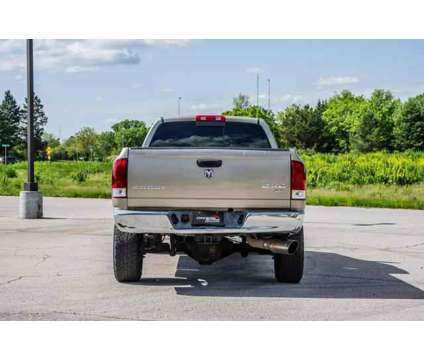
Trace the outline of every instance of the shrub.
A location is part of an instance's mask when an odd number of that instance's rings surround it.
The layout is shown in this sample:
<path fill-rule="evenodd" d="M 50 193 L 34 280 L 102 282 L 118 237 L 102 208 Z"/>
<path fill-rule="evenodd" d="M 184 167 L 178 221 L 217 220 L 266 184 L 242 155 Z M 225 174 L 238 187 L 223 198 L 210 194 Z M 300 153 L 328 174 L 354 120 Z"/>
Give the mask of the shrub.
<path fill-rule="evenodd" d="M 0 186 L 4 187 L 8 185 L 9 179 L 5 174 L 0 174 Z"/>
<path fill-rule="evenodd" d="M 86 181 L 88 175 L 86 171 L 82 170 L 80 170 L 76 172 L 71 174 L 71 176 L 72 180 L 76 182 L 81 183 Z"/>
<path fill-rule="evenodd" d="M 339 187 L 343 184 L 348 185 L 390 184 L 397 185 L 406 185 L 424 182 L 424 153 L 396 153 L 390 154 L 383 152 L 377 152 L 365 154 L 356 154 L 352 153 L 335 155 L 333 154 L 302 154 L 306 166 L 309 186 L 314 187 L 321 187 L 334 188 Z"/>
<path fill-rule="evenodd" d="M 17 176 L 16 170 L 12 168 L 6 168 L 5 172 L 4 173 L 6 177 L 11 178 L 16 178 Z"/>

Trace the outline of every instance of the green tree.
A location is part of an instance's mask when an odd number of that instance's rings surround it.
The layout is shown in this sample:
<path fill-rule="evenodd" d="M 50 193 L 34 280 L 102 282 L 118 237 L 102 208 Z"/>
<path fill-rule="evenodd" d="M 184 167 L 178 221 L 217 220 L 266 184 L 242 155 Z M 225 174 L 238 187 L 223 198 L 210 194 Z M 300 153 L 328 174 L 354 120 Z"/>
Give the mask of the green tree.
<path fill-rule="evenodd" d="M 20 108 L 17 103 L 9 89 L 5 93 L 4 98 L 0 106 L 0 144 L 8 144 L 12 147 L 18 145 L 20 141 Z"/>
<path fill-rule="evenodd" d="M 350 139 L 357 126 L 360 111 L 366 104 L 365 97 L 353 95 L 350 91 L 345 90 L 334 96 L 328 100 L 326 108 L 322 115 L 326 127 L 327 127 L 329 134 L 336 139 L 336 150 L 346 152 L 351 149 Z"/>
<path fill-rule="evenodd" d="M 254 105 L 250 105 L 244 108 L 235 107 L 231 110 L 226 111 L 222 113 L 223 115 L 234 116 L 242 116 L 246 117 L 259 118 L 265 120 L 273 133 L 276 139 L 277 143 L 280 143 L 279 139 L 279 135 L 275 118 L 274 114 L 271 110 L 267 110 L 260 106 Z"/>
<path fill-rule="evenodd" d="M 60 146 L 60 142 L 59 138 L 55 137 L 53 134 L 49 133 L 44 133 L 42 137 L 42 140 L 45 145 L 45 146 L 49 146 L 53 148 Z"/>
<path fill-rule="evenodd" d="M 398 150 L 408 150 L 408 149 L 420 151 L 424 151 L 424 94 L 422 94 L 417 96 L 410 98 L 402 105 L 400 110 L 395 117 L 395 128 L 394 132 L 395 138 L 395 145 Z"/>
<path fill-rule="evenodd" d="M 400 101 L 394 98 L 390 91 L 379 90 L 375 90 L 370 99 L 366 101 L 366 105 L 362 107 L 358 113 L 358 121 L 354 130 L 351 134 L 351 139 L 350 141 L 352 149 L 363 152 L 367 152 L 385 150 L 392 150 L 394 145 L 394 117 L 400 106 Z"/>
<path fill-rule="evenodd" d="M 233 98 L 233 108 L 238 109 L 245 109 L 249 107 L 249 98 L 247 95 L 240 93 L 238 96 Z"/>
<path fill-rule="evenodd" d="M 125 119 L 113 125 L 112 128 L 114 134 L 115 140 L 115 148 L 118 152 L 124 147 L 134 147 L 141 146 L 147 133 L 148 129 L 143 121 Z"/>
<path fill-rule="evenodd" d="M 97 135 L 95 147 L 95 152 L 97 157 L 104 159 L 113 154 L 115 147 L 116 149 L 115 140 L 115 136 L 113 132 L 111 131 L 104 131 Z"/>
<path fill-rule="evenodd" d="M 34 111 L 33 118 L 34 140 L 34 152 L 39 153 L 43 148 L 42 137 L 44 133 L 44 129 L 47 123 L 48 119 L 44 111 L 44 107 L 39 97 L 36 94 L 34 97 Z M 27 97 L 21 111 L 21 139 L 26 148 L 27 134 L 27 121 L 28 101 Z"/>
<path fill-rule="evenodd" d="M 72 157 L 78 159 L 83 158 L 87 160 L 94 156 L 94 152 L 97 138 L 97 134 L 93 128 L 85 127 L 69 138 L 65 141 L 64 146 L 65 150 L 69 157 Z"/>
<path fill-rule="evenodd" d="M 315 151 L 324 152 L 333 150 L 335 144 L 335 140 L 329 133 L 322 119 L 322 114 L 326 107 L 326 103 L 319 100 L 317 106 L 314 108 L 308 105 L 303 106 L 293 104 L 277 114 L 278 131 L 282 146 L 287 147 L 296 147 L 302 149 L 310 149 Z"/>
<path fill-rule="evenodd" d="M 72 135 L 64 141 L 62 145 L 60 150 L 66 154 L 66 158 L 70 158 L 76 160 L 78 159 L 78 148 L 76 142 L 75 135 Z"/>

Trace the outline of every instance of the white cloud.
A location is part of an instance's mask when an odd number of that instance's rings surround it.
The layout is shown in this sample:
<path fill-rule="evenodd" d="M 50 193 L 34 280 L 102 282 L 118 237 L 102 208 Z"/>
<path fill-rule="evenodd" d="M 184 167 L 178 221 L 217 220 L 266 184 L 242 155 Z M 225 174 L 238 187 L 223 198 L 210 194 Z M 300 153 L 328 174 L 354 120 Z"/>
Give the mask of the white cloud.
<path fill-rule="evenodd" d="M 279 102 L 287 104 L 291 104 L 295 103 L 295 104 L 303 102 L 304 98 L 304 96 L 299 94 L 286 94 L 279 97 L 278 98 Z"/>
<path fill-rule="evenodd" d="M 268 99 L 268 95 L 266 94 L 259 94 L 259 96 L 255 93 L 249 93 L 251 94 L 247 94 L 249 101 L 250 104 L 255 105 L 256 105 L 257 97 L 259 97 L 259 105 L 261 105 L 261 102 Z"/>
<path fill-rule="evenodd" d="M 145 39 L 144 42 L 149 45 L 174 46 L 184 47 L 190 44 L 191 40 L 181 39 L 163 39 L 159 40 L 151 39 Z"/>
<path fill-rule="evenodd" d="M 220 105 L 216 104 L 212 104 L 201 103 L 197 104 L 194 104 L 190 106 L 191 110 L 198 111 L 214 110 L 220 107 Z"/>
<path fill-rule="evenodd" d="M 97 67 L 93 66 L 70 66 L 65 68 L 65 72 L 70 73 L 76 73 L 83 72 L 92 71 L 97 69 Z"/>
<path fill-rule="evenodd" d="M 261 73 L 264 71 L 259 67 L 249 67 L 244 70 L 248 73 Z"/>
<path fill-rule="evenodd" d="M 318 84 L 319 87 L 327 87 L 343 85 L 347 85 L 354 84 L 359 82 L 359 78 L 355 76 L 334 76 L 330 77 L 323 77 L 319 79 Z"/>
<path fill-rule="evenodd" d="M 170 88 L 164 88 L 160 90 L 161 92 L 166 93 L 173 93 L 174 91 L 174 89 Z"/>
<path fill-rule="evenodd" d="M 57 70 L 72 73 L 84 71 L 92 71 L 97 69 L 102 66 L 139 64 L 141 59 L 141 55 L 143 48 L 155 46 L 187 46 L 188 40 L 34 40 L 34 61 L 36 66 L 42 69 Z M 10 71 L 23 70 L 25 67 L 25 40 L 0 40 L 0 71 Z"/>

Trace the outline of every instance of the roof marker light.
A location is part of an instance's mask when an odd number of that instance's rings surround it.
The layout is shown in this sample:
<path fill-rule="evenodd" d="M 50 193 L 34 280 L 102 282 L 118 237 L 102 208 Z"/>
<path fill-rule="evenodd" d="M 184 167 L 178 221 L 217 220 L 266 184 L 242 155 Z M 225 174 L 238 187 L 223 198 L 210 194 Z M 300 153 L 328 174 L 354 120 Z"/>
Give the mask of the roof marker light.
<path fill-rule="evenodd" d="M 226 120 L 225 116 L 221 115 L 195 115 L 194 119 L 195 118 L 196 121 L 217 122 L 225 122 Z"/>

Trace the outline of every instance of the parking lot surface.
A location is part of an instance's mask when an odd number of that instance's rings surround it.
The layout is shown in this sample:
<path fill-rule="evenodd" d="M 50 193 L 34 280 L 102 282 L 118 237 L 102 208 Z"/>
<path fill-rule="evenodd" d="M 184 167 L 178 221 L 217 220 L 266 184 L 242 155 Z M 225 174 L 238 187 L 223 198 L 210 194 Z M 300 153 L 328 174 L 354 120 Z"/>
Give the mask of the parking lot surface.
<path fill-rule="evenodd" d="M 186 256 L 146 255 L 142 280 L 131 284 L 119 284 L 114 280 L 112 264 L 112 231 L 113 227 L 111 201 L 90 199 L 44 198 L 44 219 L 24 220 L 18 218 L 18 197 L 0 197 L 0 320 L 7 320 L 381 320 L 424 320 L 424 211 L 330 207 L 308 207 L 305 222 L 305 243 L 306 247 L 305 276 L 300 284 L 281 284 L 274 281 L 272 256 L 253 255 L 243 258 L 236 254 L 208 266 L 201 266 Z"/>

